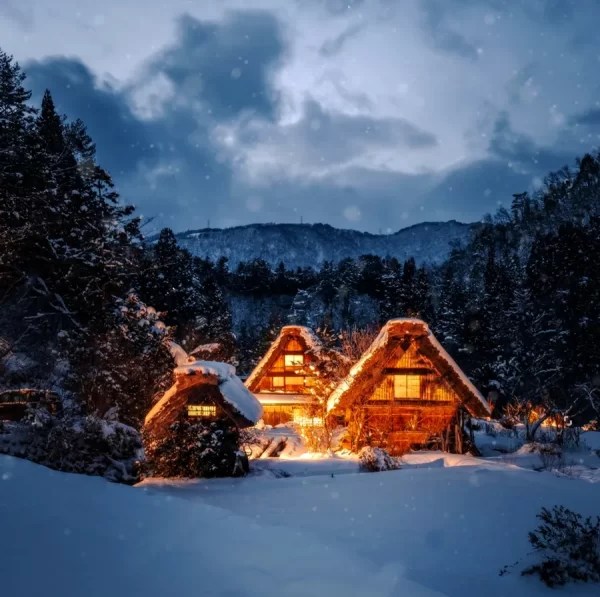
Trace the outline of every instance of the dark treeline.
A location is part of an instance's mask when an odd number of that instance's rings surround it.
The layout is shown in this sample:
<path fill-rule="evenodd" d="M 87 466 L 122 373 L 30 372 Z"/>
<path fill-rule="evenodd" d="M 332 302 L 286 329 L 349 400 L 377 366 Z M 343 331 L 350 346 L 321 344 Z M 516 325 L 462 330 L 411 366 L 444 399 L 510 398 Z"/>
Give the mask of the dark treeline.
<path fill-rule="evenodd" d="M 597 418 L 600 410 L 600 259 L 600 156 L 584 155 L 573 170 L 565 168 L 548 176 L 541 190 L 533 196 L 523 193 L 514 195 L 510 209 L 501 208 L 494 216 L 487 216 L 467 247 L 454 252 L 438 274 L 436 330 L 441 340 L 480 388 L 493 391 L 502 405 L 511 405 L 525 415 L 532 409 L 540 409 L 548 416 L 555 412 L 567 414 L 575 421 Z"/>
<path fill-rule="evenodd" d="M 242 263 L 232 272 L 224 258 L 215 263 L 180 248 L 172 231 L 166 228 L 150 241 L 145 241 L 133 207 L 121 203 L 108 173 L 96 163 L 96 148 L 81 120 L 71 121 L 57 113 L 49 91 L 39 107 L 32 106 L 22 72 L 9 55 L 0 55 L 0 388 L 40 386 L 60 392 L 74 408 L 104 416 L 107 412 L 138 428 L 153 399 L 171 382 L 170 342 L 176 341 L 190 351 L 201 345 L 199 355 L 236 363 L 245 374 L 259 358 L 284 323 L 304 323 L 315 327 L 327 343 L 335 345 L 344 329 L 380 325 L 392 317 L 413 316 L 426 320 L 466 372 L 484 392 L 494 391 L 500 402 L 570 409 L 573 416 L 596 408 L 600 368 L 600 233 L 600 160 L 587 154 L 572 172 L 566 168 L 549 176 L 542 190 L 534 196 L 515 194 L 511 207 L 485 219 L 465 248 L 455 248 L 445 265 L 434 270 L 372 255 L 325 264 L 318 272 L 310 268 L 289 270 L 283 262 L 274 271 L 260 258 Z M 237 308 L 242 302 L 250 313 L 268 304 L 256 317 L 238 318 Z"/>

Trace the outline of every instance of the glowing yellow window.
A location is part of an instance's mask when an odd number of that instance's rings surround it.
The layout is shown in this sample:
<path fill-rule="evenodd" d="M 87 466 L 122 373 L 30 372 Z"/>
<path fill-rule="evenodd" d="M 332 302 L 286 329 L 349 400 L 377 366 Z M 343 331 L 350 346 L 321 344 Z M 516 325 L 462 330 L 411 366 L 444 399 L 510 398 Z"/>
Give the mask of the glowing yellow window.
<path fill-rule="evenodd" d="M 285 383 L 285 381 L 284 377 L 274 377 L 272 378 L 273 382 L 273 387 L 280 388 L 284 387 Z"/>
<path fill-rule="evenodd" d="M 416 375 L 394 375 L 394 398 L 402 399 L 411 398 L 420 398 L 421 380 L 420 376 Z"/>
<path fill-rule="evenodd" d="M 288 368 L 301 367 L 304 363 L 304 355 L 300 355 L 286 354 L 284 357 L 285 367 Z"/>
<path fill-rule="evenodd" d="M 304 378 L 302 377 L 287 377 L 286 380 L 286 385 L 293 386 L 303 386 L 304 384 Z"/>
<path fill-rule="evenodd" d="M 216 405 L 188 405 L 187 410 L 189 417 L 195 417 L 208 418 L 216 416 Z"/>

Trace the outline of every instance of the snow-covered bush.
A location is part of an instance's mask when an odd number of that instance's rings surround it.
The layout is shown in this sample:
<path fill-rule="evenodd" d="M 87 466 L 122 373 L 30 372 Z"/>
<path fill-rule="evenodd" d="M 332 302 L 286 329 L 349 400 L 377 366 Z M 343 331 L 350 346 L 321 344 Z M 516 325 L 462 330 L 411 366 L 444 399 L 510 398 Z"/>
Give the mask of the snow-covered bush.
<path fill-rule="evenodd" d="M 359 470 L 362 472 L 378 472 L 382 471 L 395 470 L 400 468 L 400 464 L 398 460 L 390 456 L 387 451 L 381 448 L 368 446 L 361 449 L 358 456 L 359 458 Z"/>
<path fill-rule="evenodd" d="M 591 517 L 583 519 L 581 515 L 561 506 L 556 506 L 550 511 L 544 507 L 538 517 L 542 522 L 538 528 L 529 534 L 529 540 L 535 551 L 541 553 L 543 557 L 542 562 L 529 567 L 523 571 L 524 575 L 538 575 L 543 582 L 550 587 L 561 586 L 571 581 L 600 582 L 600 518 L 596 516 L 595 523 Z"/>
<path fill-rule="evenodd" d="M 5 423 L 0 430 L 0 453 L 24 458 L 56 470 L 104 477 L 113 482 L 132 483 L 138 481 L 138 464 L 143 455 L 141 436 L 135 429 L 113 421 L 102 420 L 94 416 L 81 417 L 53 416 L 41 408 L 32 412 L 29 417 L 20 422 Z"/>
<path fill-rule="evenodd" d="M 214 477 L 243 476 L 247 471 L 247 458 L 242 449 L 239 429 L 232 423 L 224 418 L 211 422 L 192 422 L 182 417 L 171 425 L 165 435 L 153 436 L 147 432 L 144 437 L 147 461 L 145 467 L 146 474 L 163 477 Z"/>

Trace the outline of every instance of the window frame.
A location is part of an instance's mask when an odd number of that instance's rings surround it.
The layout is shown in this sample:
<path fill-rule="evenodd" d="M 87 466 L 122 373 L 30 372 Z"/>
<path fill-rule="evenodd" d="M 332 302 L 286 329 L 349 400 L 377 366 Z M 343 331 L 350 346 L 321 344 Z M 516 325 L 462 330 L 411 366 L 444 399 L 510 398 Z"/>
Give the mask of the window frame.
<path fill-rule="evenodd" d="M 421 399 L 422 385 L 422 376 L 415 374 L 393 374 L 393 396 L 394 400 L 400 400 Z M 416 386 L 417 390 L 415 396 L 411 392 Z M 404 380 L 402 384 L 400 383 L 401 379 Z"/>
<path fill-rule="evenodd" d="M 214 418 L 217 416 L 217 412 L 216 405 L 212 404 L 187 404 L 187 417 L 196 419 L 209 418 Z"/>

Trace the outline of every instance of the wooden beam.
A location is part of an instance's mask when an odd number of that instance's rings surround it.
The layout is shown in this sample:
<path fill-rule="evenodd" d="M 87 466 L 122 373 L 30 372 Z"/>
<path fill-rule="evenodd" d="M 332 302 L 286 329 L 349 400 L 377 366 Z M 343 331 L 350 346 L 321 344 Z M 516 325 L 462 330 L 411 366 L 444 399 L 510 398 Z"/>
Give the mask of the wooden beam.
<path fill-rule="evenodd" d="M 419 375 L 424 376 L 437 373 L 434 370 L 425 368 L 387 368 L 383 370 L 384 375 Z"/>

